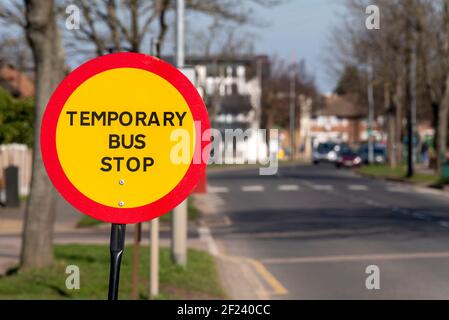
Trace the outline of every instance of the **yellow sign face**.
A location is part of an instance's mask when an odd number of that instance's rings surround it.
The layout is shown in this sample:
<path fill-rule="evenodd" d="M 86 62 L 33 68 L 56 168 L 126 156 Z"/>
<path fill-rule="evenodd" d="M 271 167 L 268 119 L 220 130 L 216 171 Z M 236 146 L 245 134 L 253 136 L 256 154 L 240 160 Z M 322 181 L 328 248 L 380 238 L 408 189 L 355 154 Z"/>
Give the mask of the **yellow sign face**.
<path fill-rule="evenodd" d="M 157 201 L 172 191 L 182 180 L 188 169 L 195 150 L 195 124 L 189 106 L 179 91 L 168 81 L 152 72 L 140 69 L 123 67 L 107 70 L 90 77 L 73 91 L 63 106 L 56 126 L 56 148 L 58 158 L 65 175 L 77 190 L 88 198 L 102 205 L 117 208 L 135 208 Z M 173 134 L 178 129 L 182 129 L 189 135 L 187 150 L 189 150 L 188 161 L 173 163 L 173 148 L 180 143 L 179 136 Z"/>

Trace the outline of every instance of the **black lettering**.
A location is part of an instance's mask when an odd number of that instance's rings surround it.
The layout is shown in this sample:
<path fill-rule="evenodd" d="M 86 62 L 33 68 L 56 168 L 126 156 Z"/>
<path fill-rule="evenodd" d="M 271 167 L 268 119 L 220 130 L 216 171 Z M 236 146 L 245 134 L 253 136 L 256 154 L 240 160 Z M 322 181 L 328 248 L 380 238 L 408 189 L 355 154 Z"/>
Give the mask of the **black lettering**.
<path fill-rule="evenodd" d="M 143 127 L 144 126 L 146 125 L 145 122 L 147 116 L 145 112 L 136 112 L 136 126 L 139 126 L 140 121 L 141 122 Z"/>
<path fill-rule="evenodd" d="M 119 135 L 115 134 L 110 134 L 109 137 L 109 149 L 116 149 L 120 147 L 120 139 Z"/>
<path fill-rule="evenodd" d="M 109 172 L 112 169 L 112 165 L 108 162 L 112 160 L 110 157 L 105 157 L 104 158 L 103 157 L 101 161 L 102 165 L 104 166 L 99 169 L 103 171 L 105 172 Z"/>
<path fill-rule="evenodd" d="M 117 165 L 117 172 L 120 172 L 121 168 L 121 161 L 124 160 L 124 157 L 114 157 L 113 159 L 116 161 Z"/>
<path fill-rule="evenodd" d="M 87 111 L 81 111 L 80 114 L 80 125 L 83 126 L 89 126 L 90 124 L 89 120 L 90 120 L 89 116 L 89 112 Z"/>
<path fill-rule="evenodd" d="M 141 149 L 145 148 L 146 144 L 144 140 L 146 136 L 142 134 L 138 134 L 135 139 L 135 143 L 136 142 L 134 146 L 137 149 Z"/>
<path fill-rule="evenodd" d="M 156 112 L 151 112 L 149 121 L 147 125 L 147 126 L 151 126 L 153 124 L 157 125 L 155 126 L 160 126 L 160 123 Z"/>
<path fill-rule="evenodd" d="M 70 116 L 70 126 L 73 126 L 73 117 L 76 113 L 77 115 L 77 111 L 69 111 L 65 112 Z"/>
<path fill-rule="evenodd" d="M 103 126 L 104 126 L 106 121 L 106 117 L 105 112 L 99 112 L 101 113 L 93 112 L 92 113 L 92 126 L 96 125 L 95 124 L 95 121 L 102 122 Z"/>
<path fill-rule="evenodd" d="M 177 112 L 175 112 L 177 117 L 179 121 L 179 126 L 183 126 L 182 125 L 183 120 L 186 115 L 186 112 L 184 112 L 181 114 L 180 114 Z"/>
<path fill-rule="evenodd" d="M 107 125 L 110 126 L 112 121 L 116 121 L 118 118 L 118 113 L 116 112 L 109 112 L 108 115 L 108 121 Z"/>
<path fill-rule="evenodd" d="M 134 172 L 138 171 L 140 167 L 140 163 L 139 159 L 135 157 L 132 157 L 128 159 L 127 164 L 127 169 L 132 172 Z M 131 167 L 131 162 L 134 161 L 135 161 L 136 164 L 134 168 Z"/>
<path fill-rule="evenodd" d="M 122 126 L 129 126 L 132 122 L 132 116 L 130 112 L 122 112 L 120 115 L 119 121 Z M 123 119 L 125 115 L 126 116 L 128 117 L 128 121 L 126 123 Z"/>
<path fill-rule="evenodd" d="M 174 116 L 175 115 L 171 112 L 164 112 L 164 126 L 167 126 L 167 122 L 170 122 L 171 126 L 174 126 L 173 120 Z"/>
<path fill-rule="evenodd" d="M 144 157 L 143 160 L 144 164 L 143 162 L 143 171 L 146 172 L 148 167 L 150 167 L 154 165 L 154 159 L 150 157 Z"/>
<path fill-rule="evenodd" d="M 133 147 L 134 143 L 134 136 L 132 133 L 130 136 L 130 140 L 129 144 L 126 144 L 126 135 L 124 134 L 123 133 L 121 137 L 122 139 L 121 145 L 126 149 L 129 149 Z"/>

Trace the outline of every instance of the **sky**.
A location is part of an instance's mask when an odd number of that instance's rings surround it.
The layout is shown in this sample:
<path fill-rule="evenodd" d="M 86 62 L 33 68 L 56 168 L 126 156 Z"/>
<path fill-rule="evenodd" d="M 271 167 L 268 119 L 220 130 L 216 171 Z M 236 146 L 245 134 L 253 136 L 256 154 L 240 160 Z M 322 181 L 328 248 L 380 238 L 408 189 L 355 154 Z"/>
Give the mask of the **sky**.
<path fill-rule="evenodd" d="M 344 11 L 343 4 L 345 0 L 291 0 L 286 3 L 273 9 L 260 9 L 257 13 L 264 21 L 269 23 L 268 26 L 257 30 L 258 39 L 255 43 L 255 51 L 259 53 L 265 53 L 271 55 L 277 55 L 282 58 L 289 60 L 305 60 L 309 71 L 315 76 L 315 80 L 319 90 L 324 93 L 331 92 L 335 86 L 335 80 L 330 77 L 326 70 L 326 65 L 324 61 L 328 50 L 330 34 L 333 26 L 338 25 L 341 19 L 341 15 Z"/>

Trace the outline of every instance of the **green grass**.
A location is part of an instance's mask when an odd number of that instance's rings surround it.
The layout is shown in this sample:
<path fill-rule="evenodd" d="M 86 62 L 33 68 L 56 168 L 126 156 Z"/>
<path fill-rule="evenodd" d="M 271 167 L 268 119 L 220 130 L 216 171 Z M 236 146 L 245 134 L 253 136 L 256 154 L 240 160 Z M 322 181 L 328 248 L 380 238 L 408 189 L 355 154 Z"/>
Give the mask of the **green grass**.
<path fill-rule="evenodd" d="M 31 271 L 13 271 L 4 277 L 0 277 L 0 299 L 106 299 L 108 291 L 109 263 L 109 251 L 108 246 L 96 245 L 58 245 L 55 249 L 55 263 L 53 267 Z M 218 274 L 213 257 L 202 251 L 190 249 L 188 253 L 188 266 L 184 268 L 175 265 L 171 262 L 169 249 L 161 247 L 160 256 L 160 285 L 161 295 L 156 299 L 218 299 L 225 298 L 224 292 L 219 282 Z M 127 247 L 123 256 L 119 294 L 119 299 L 130 299 L 131 289 L 132 255 L 132 247 Z M 141 247 L 139 271 L 140 281 L 140 299 L 148 299 L 148 263 L 149 251 L 148 247 Z M 65 269 L 67 265 L 77 265 L 80 269 L 80 290 L 68 290 L 65 285 L 66 276 Z"/>
<path fill-rule="evenodd" d="M 76 227 L 79 228 L 85 228 L 92 227 L 98 225 L 105 223 L 104 222 L 93 218 L 87 215 L 83 215 L 77 223 Z"/>
<path fill-rule="evenodd" d="M 86 215 L 83 215 L 78 222 L 77 225 L 78 228 L 84 228 L 93 227 L 105 223 L 102 221 L 98 220 Z M 200 214 L 199 210 L 194 206 L 193 201 L 190 197 L 188 200 L 188 220 L 191 221 L 195 221 L 199 218 Z M 163 222 L 167 222 L 171 221 L 172 212 L 170 212 L 160 217 L 160 221 Z"/>
<path fill-rule="evenodd" d="M 369 176 L 383 178 L 396 179 L 415 183 L 424 184 L 437 184 L 440 180 L 439 176 L 436 174 L 423 173 L 417 172 L 413 177 L 409 178 L 406 177 L 406 167 L 402 166 L 394 168 L 392 168 L 386 165 L 370 165 L 368 166 L 364 166 L 359 169 L 358 168 L 358 172 Z"/>

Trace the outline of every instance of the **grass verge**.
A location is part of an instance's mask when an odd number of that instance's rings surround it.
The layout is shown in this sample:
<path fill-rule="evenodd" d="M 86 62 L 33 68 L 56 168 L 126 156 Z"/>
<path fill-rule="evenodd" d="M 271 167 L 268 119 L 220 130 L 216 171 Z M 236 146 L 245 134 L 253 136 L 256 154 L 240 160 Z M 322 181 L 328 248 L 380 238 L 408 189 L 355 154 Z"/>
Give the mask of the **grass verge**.
<path fill-rule="evenodd" d="M 0 299 L 106 299 L 108 290 L 109 264 L 109 246 L 95 245 L 57 245 L 55 249 L 55 263 L 53 267 L 29 271 L 19 271 L 13 270 L 7 275 L 0 278 Z M 160 256 L 160 285 L 161 295 L 156 299 L 223 299 L 225 295 L 219 280 L 215 262 L 212 256 L 203 251 L 190 249 L 188 253 L 188 264 L 186 268 L 179 267 L 171 262 L 169 249 L 161 247 Z M 131 289 L 132 255 L 132 248 L 130 247 L 125 250 L 122 263 L 119 299 L 130 299 Z M 140 282 L 139 294 L 141 299 L 148 299 L 148 263 L 149 251 L 148 247 L 142 247 L 141 250 L 139 270 Z M 79 267 L 80 273 L 80 290 L 68 290 L 65 285 L 66 277 L 65 270 L 68 265 L 75 265 Z"/>
<path fill-rule="evenodd" d="M 396 168 L 392 168 L 386 165 L 368 165 L 357 169 L 357 172 L 368 176 L 380 178 L 392 179 L 414 183 L 421 184 L 432 185 L 436 185 L 441 183 L 441 178 L 436 174 L 424 173 L 417 172 L 412 178 L 407 178 L 406 175 L 407 170 L 405 166 L 401 166 Z"/>

